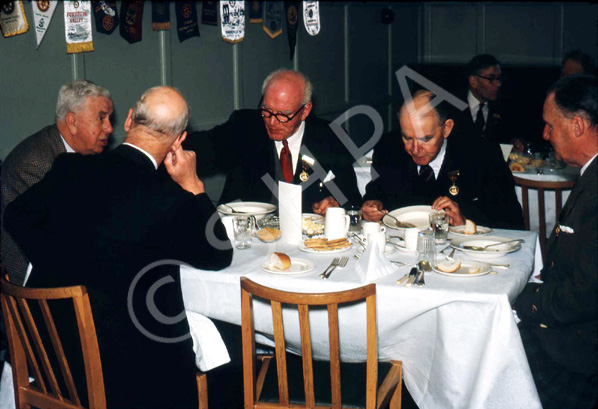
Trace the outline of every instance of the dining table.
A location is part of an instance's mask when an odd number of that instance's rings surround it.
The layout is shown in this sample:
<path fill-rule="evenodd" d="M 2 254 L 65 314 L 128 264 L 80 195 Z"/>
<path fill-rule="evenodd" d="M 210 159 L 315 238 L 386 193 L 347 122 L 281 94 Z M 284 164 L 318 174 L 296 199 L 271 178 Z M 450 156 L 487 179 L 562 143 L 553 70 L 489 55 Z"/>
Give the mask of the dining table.
<path fill-rule="evenodd" d="M 509 264 L 507 269 L 492 269 L 489 274 L 466 277 L 442 275 L 432 271 L 425 273 L 425 287 L 397 285 L 396 281 L 408 272 L 415 261 L 415 253 L 391 244 L 383 256 L 390 260 L 408 263 L 402 267 L 397 263 L 391 273 L 375 279 L 377 298 L 378 357 L 380 361 L 399 360 L 403 362 L 404 383 L 420 409 L 451 408 L 510 408 L 535 409 L 541 406 L 511 306 L 530 278 L 541 270 L 542 264 L 537 234 L 533 232 L 495 229 L 490 236 L 524 240 L 520 249 L 496 258 L 479 260 L 492 264 Z M 250 249 L 234 250 L 232 265 L 220 271 L 201 271 L 188 266 L 181 266 L 181 282 L 186 310 L 237 325 L 241 324 L 240 277 L 245 276 L 260 284 L 281 290 L 300 292 L 331 292 L 351 289 L 367 284 L 356 268 L 360 245 L 356 244 L 347 251 L 336 253 L 305 252 L 298 245 L 283 242 L 263 243 L 254 238 Z M 348 362 L 364 362 L 366 358 L 365 304 L 359 303 L 339 308 L 341 360 Z M 328 324 L 326 311 L 310 310 L 310 323 L 314 359 L 328 360 Z M 257 299 L 254 303 L 254 319 L 257 343 L 272 347 L 273 331 L 269 305 Z M 269 255 L 274 252 L 282 252 L 315 268 L 295 274 L 266 272 Z M 297 311 L 289 308 L 283 312 L 286 344 L 290 352 L 301 353 L 300 334 Z M 319 276 L 335 257 L 347 256 L 349 260 L 345 268 L 337 268 L 326 281 Z M 474 260 L 470 253 L 456 251 L 453 257 L 465 261 Z M 437 257 L 444 257 L 439 246 Z M 392 235 L 393 229 L 387 229 L 387 236 Z M 449 240 L 457 237 L 450 233 Z"/>

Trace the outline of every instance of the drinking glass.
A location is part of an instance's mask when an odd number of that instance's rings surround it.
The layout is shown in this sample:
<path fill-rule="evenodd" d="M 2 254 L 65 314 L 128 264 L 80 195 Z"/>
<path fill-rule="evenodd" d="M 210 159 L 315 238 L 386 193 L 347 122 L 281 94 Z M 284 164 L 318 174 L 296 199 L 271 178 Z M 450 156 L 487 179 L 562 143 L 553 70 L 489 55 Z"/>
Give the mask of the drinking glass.
<path fill-rule="evenodd" d="M 437 244 L 442 244 L 448 242 L 449 221 L 449 217 L 446 213 L 442 212 L 434 212 L 429 215 L 429 219 L 430 225 L 433 230 L 435 239 Z"/>
<path fill-rule="evenodd" d="M 357 207 L 351 206 L 346 210 L 346 214 L 349 216 L 350 220 L 349 232 L 352 232 L 357 234 L 361 234 L 361 219 L 362 221 L 361 209 Z"/>
<path fill-rule="evenodd" d="M 251 216 L 236 216 L 233 220 L 234 242 L 236 249 L 247 249 L 251 247 L 252 241 L 252 229 Z"/>
<path fill-rule="evenodd" d="M 431 266 L 435 265 L 436 248 L 435 243 L 435 239 L 434 232 L 432 228 L 427 229 L 419 232 L 418 235 L 416 253 L 416 264 L 422 261 L 427 261 Z"/>

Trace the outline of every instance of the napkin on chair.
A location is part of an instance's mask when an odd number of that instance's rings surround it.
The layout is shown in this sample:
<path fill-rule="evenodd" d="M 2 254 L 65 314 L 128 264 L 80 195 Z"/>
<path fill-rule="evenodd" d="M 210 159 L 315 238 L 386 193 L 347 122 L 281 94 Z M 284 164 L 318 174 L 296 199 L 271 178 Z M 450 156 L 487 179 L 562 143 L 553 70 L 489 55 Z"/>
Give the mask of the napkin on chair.
<path fill-rule="evenodd" d="M 195 362 L 197 367 L 204 372 L 230 362 L 230 358 L 226 346 L 213 322 L 208 318 L 198 313 L 190 311 L 186 311 L 188 321 L 193 342 L 193 349 L 196 357 Z"/>
<path fill-rule="evenodd" d="M 392 273 L 396 270 L 392 263 L 382 254 L 376 242 L 371 242 L 356 264 L 355 268 L 360 278 L 363 283 L 369 283 L 374 281 L 379 278 L 383 277 Z"/>

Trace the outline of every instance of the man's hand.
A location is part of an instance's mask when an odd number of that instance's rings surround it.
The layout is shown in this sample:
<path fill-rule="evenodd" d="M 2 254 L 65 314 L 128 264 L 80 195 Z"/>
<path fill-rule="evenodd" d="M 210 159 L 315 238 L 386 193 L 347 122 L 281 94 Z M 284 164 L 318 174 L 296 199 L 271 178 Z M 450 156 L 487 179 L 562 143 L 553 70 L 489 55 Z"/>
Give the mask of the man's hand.
<path fill-rule="evenodd" d="M 438 198 L 433 202 L 432 207 L 435 210 L 439 211 L 444 210 L 449 217 L 449 225 L 454 226 L 464 225 L 466 219 L 460 211 L 458 204 L 447 197 L 443 196 Z"/>
<path fill-rule="evenodd" d="M 369 200 L 364 202 L 362 206 L 362 211 L 363 219 L 370 222 L 377 222 L 389 211 L 384 210 L 383 203 L 377 200 Z"/>
<path fill-rule="evenodd" d="M 331 196 L 327 197 L 321 201 L 313 204 L 312 207 L 313 212 L 320 215 L 324 215 L 326 214 L 326 210 L 330 207 L 340 207 L 339 203 Z"/>
<path fill-rule="evenodd" d="M 167 171 L 174 181 L 180 185 L 183 189 L 196 195 L 201 193 L 205 193 L 203 182 L 198 177 L 196 171 L 196 163 L 195 152 L 183 150 L 180 145 L 176 150 L 172 150 L 165 156 L 164 163 Z"/>

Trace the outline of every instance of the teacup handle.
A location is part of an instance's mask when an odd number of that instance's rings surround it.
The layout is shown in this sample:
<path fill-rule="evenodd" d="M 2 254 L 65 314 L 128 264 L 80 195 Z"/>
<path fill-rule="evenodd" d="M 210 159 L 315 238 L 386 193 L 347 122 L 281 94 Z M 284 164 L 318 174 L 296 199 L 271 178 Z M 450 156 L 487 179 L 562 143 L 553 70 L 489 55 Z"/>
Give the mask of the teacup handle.
<path fill-rule="evenodd" d="M 344 215 L 345 221 L 344 237 L 347 237 L 348 231 L 350 227 L 350 216 L 348 215 Z"/>
<path fill-rule="evenodd" d="M 386 232 L 386 228 L 385 226 L 381 226 L 379 231 L 384 233 Z"/>

